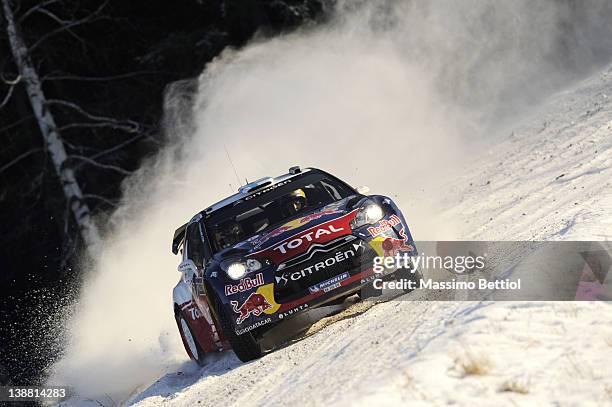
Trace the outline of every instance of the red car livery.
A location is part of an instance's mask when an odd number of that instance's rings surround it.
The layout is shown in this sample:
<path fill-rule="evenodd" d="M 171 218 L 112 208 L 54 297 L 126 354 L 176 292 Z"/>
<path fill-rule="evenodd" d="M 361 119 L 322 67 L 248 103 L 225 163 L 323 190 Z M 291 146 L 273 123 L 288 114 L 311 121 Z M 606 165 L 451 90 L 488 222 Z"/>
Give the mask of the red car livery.
<path fill-rule="evenodd" d="M 390 198 L 376 195 L 366 196 L 330 174 L 320 170 L 294 167 L 287 174 L 274 178 L 263 178 L 240 188 L 239 192 L 205 209 L 176 231 L 173 240 L 173 253 L 181 251 L 183 259 L 179 267 L 183 277 L 174 289 L 175 314 L 183 342 L 190 357 L 202 365 L 208 352 L 232 349 L 241 360 L 250 360 L 262 356 L 260 343 L 264 333 L 291 317 L 313 308 L 357 293 L 372 281 L 374 257 L 389 256 L 402 251 L 416 255 L 416 248 L 403 215 Z M 184 312 L 186 303 L 197 310 L 198 318 Z"/>

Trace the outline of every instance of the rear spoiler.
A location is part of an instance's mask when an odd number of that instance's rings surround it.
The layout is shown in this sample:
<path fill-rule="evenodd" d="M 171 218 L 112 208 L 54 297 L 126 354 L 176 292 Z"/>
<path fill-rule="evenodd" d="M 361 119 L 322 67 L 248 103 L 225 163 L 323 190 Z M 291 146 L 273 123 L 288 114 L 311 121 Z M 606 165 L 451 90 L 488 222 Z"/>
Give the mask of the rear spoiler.
<path fill-rule="evenodd" d="M 184 239 L 185 234 L 185 230 L 188 224 L 189 223 L 186 223 L 181 226 L 175 230 L 172 242 L 172 253 L 176 255 L 178 252 L 180 246 Z"/>

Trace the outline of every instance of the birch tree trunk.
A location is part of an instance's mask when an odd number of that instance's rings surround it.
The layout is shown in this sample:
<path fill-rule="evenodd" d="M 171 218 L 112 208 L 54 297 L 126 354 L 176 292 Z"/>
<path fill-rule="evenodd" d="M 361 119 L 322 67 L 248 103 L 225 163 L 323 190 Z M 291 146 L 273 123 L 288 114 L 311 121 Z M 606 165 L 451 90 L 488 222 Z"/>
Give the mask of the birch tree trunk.
<path fill-rule="evenodd" d="M 12 53 L 28 95 L 34 113 L 51 160 L 58 176 L 68 204 L 77 225 L 80 234 L 90 254 L 92 254 L 94 249 L 100 242 L 99 232 L 91 217 L 90 209 L 84 199 L 83 194 L 75 177 L 73 169 L 68 166 L 67 159 L 68 157 L 61 136 L 58 131 L 54 118 L 48 108 L 39 77 L 28 53 L 28 49 L 21 35 L 13 13 L 11 0 L 1 0 L 7 26 L 7 32 Z"/>

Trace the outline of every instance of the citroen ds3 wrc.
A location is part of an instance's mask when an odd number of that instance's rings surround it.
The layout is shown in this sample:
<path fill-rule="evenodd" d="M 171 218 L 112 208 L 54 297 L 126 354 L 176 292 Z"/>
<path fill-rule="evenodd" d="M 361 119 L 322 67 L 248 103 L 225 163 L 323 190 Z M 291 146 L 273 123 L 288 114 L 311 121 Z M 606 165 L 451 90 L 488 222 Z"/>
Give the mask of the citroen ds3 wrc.
<path fill-rule="evenodd" d="M 203 210 L 175 231 L 172 244 L 173 253 L 183 255 L 178 269 L 183 275 L 173 291 L 174 313 L 184 346 L 190 358 L 203 365 L 207 353 L 232 349 L 240 360 L 248 361 L 262 356 L 261 340 L 266 332 L 298 314 L 314 307 L 340 301 L 370 286 L 374 278 L 373 261 L 376 256 L 394 256 L 399 253 L 417 254 L 415 245 L 404 216 L 393 201 L 386 196 L 368 195 L 366 186 L 355 189 L 334 176 L 319 169 L 292 167 L 287 174 L 260 179 L 241 187 L 237 193 Z M 390 269 L 386 278 L 403 273 L 408 278 L 414 278 L 414 270 Z"/>

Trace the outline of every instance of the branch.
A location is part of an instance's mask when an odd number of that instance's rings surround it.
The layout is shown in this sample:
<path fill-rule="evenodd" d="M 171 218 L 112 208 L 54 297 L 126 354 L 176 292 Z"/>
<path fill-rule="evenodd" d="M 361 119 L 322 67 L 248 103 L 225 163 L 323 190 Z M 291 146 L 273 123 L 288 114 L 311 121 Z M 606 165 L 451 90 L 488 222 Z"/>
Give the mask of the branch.
<path fill-rule="evenodd" d="M 8 91 L 4 99 L 0 104 L 0 109 L 1 109 L 7 104 L 11 97 L 14 89 L 15 85 L 11 85 L 13 86 L 10 86 Z"/>
<path fill-rule="evenodd" d="M 144 137 L 144 134 L 140 134 L 127 140 L 111 148 L 98 153 L 92 156 L 91 159 L 97 159 L 103 156 L 111 153 L 116 151 L 137 140 Z"/>
<path fill-rule="evenodd" d="M 35 10 L 49 17 L 60 24 L 69 24 L 73 21 L 62 19 L 52 12 L 42 7 L 40 7 Z"/>
<path fill-rule="evenodd" d="M 105 0 L 95 11 L 83 18 L 78 20 L 73 21 L 49 32 L 37 40 L 33 45 L 28 48 L 28 52 L 30 53 L 33 51 L 45 41 L 51 37 L 60 33 L 64 31 L 70 30 L 72 28 L 95 20 L 99 13 L 105 8 L 109 1 L 110 0 Z"/>
<path fill-rule="evenodd" d="M 62 80 L 85 81 L 95 82 L 96 81 L 102 81 L 119 80 L 144 75 L 152 75 L 167 74 L 171 74 L 171 73 L 160 71 L 138 71 L 134 72 L 128 73 L 108 76 L 94 77 L 86 77 L 74 75 L 58 75 L 56 76 L 48 75 L 41 78 L 42 82 L 50 80 L 57 81 Z"/>
<path fill-rule="evenodd" d="M 11 97 L 13 93 L 15 87 L 21 80 L 21 75 L 19 75 L 13 80 L 9 80 L 5 79 L 3 73 L 0 77 L 5 84 L 9 85 L 9 88 L 6 95 L 4 99 L 0 104 L 0 109 L 2 109 L 7 104 Z"/>
<path fill-rule="evenodd" d="M 64 130 L 68 128 L 91 127 L 112 127 L 131 133 L 135 133 L 139 131 L 140 127 L 138 123 L 130 120 L 121 121 L 108 117 L 94 115 L 86 111 L 74 103 L 56 99 L 49 99 L 45 102 L 48 104 L 54 104 L 71 108 L 89 119 L 102 123 L 93 123 L 89 124 L 85 123 L 76 123 L 65 125 L 60 130 Z"/>
<path fill-rule="evenodd" d="M 39 11 L 41 13 L 46 15 L 55 21 L 62 25 L 65 25 L 69 27 L 72 22 L 68 20 L 64 20 L 48 10 L 44 8 L 40 8 L 36 11 Z M 66 31 L 84 46 L 85 42 L 82 37 L 78 36 L 74 31 L 69 28 L 66 28 Z"/>
<path fill-rule="evenodd" d="M 61 131 L 67 130 L 75 128 L 99 128 L 108 127 L 116 129 L 125 131 L 131 133 L 138 131 L 133 126 L 120 124 L 108 121 L 93 123 L 71 123 L 57 128 Z"/>
<path fill-rule="evenodd" d="M 20 119 L 15 122 L 4 127 L 0 128 L 0 134 L 1 134 L 10 129 L 17 126 L 25 121 L 29 120 L 35 117 L 33 114 L 24 117 Z"/>
<path fill-rule="evenodd" d="M 29 9 L 18 19 L 18 23 L 21 25 L 24 20 L 31 15 L 37 11 L 42 8 L 58 2 L 60 0 L 47 0 Z"/>
<path fill-rule="evenodd" d="M 8 163 L 1 167 L 0 168 L 0 173 L 4 172 L 6 170 L 19 162 L 24 159 L 35 153 L 42 151 L 42 148 L 36 148 L 28 151 L 20 155 Z"/>
<path fill-rule="evenodd" d="M 8 85 L 13 86 L 17 84 L 21 81 L 21 75 L 18 75 L 15 79 L 11 80 L 6 80 L 3 73 L 0 73 L 0 77 L 4 83 Z"/>
<path fill-rule="evenodd" d="M 80 160 L 88 164 L 104 169 L 112 170 L 125 175 L 130 175 L 133 173 L 118 166 L 113 165 L 109 164 L 103 164 L 96 161 L 88 157 L 83 156 L 79 155 L 70 155 L 69 158 L 74 159 Z"/>
<path fill-rule="evenodd" d="M 117 207 L 119 205 L 118 204 L 102 196 L 94 194 L 84 194 L 83 197 L 87 199 L 94 199 L 99 200 L 113 207 Z"/>
<path fill-rule="evenodd" d="M 64 138 L 62 138 L 62 142 L 71 149 L 75 151 L 83 152 L 87 150 L 95 152 L 99 151 L 98 149 L 81 145 L 75 145 L 75 144 L 68 141 Z"/>

